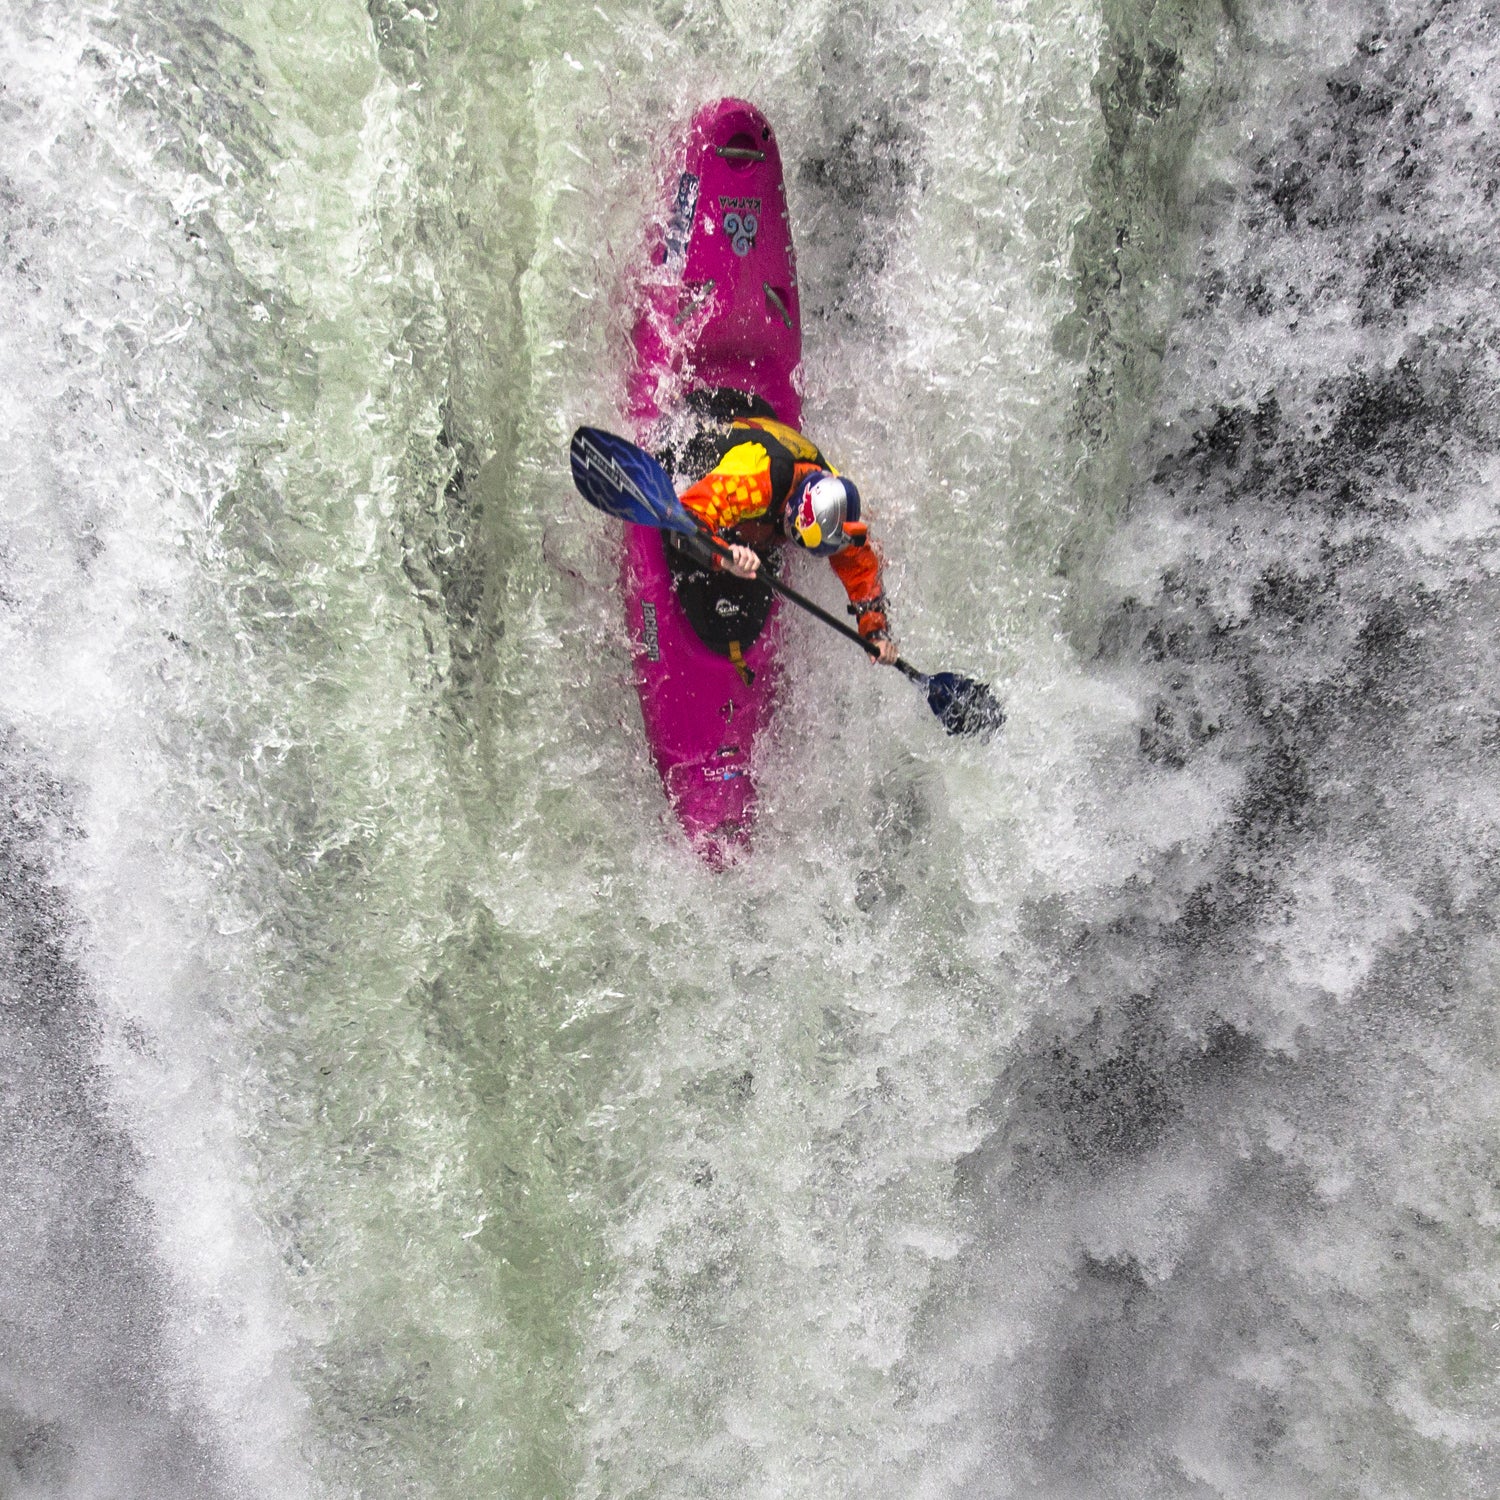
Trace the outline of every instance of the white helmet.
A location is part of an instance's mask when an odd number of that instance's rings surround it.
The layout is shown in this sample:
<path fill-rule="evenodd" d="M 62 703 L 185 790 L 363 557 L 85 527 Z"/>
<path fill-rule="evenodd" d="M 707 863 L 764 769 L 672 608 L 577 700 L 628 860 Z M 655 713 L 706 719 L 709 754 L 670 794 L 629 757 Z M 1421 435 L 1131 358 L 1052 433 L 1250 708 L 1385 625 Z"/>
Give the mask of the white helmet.
<path fill-rule="evenodd" d="M 829 555 L 838 551 L 845 542 L 843 528 L 846 522 L 859 519 L 859 495 L 852 482 L 823 470 L 816 470 L 805 477 L 789 499 L 784 520 L 784 530 L 803 547 L 819 555 Z"/>

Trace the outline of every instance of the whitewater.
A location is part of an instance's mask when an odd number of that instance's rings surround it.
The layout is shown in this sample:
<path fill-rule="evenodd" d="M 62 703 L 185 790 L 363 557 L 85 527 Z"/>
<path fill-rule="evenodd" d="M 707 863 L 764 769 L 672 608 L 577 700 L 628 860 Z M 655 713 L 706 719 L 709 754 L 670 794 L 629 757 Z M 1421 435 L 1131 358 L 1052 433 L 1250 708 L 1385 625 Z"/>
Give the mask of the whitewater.
<path fill-rule="evenodd" d="M 1500 1496 L 1500 937 L 1500 234 L 1500 18 L 1485 0 L 1025 0 L 582 3 L 457 0 L 11 0 L 0 23 L 0 1133 L 0 1494 L 8 1500 L 322 1500 L 349 1496 L 991 1500 L 1452 1500 Z M 783 143 L 804 305 L 806 430 L 859 483 L 887 560 L 894 624 L 910 660 L 991 681 L 1010 716 L 991 744 L 949 739 L 908 684 L 804 619 L 789 625 L 786 698 L 764 755 L 754 854 L 721 874 L 692 858 L 646 753 L 616 582 L 619 531 L 571 493 L 565 451 L 576 424 L 622 428 L 629 297 L 676 140 L 699 104 L 728 93 L 755 100 Z M 791 580 L 835 608 L 824 569 Z"/>

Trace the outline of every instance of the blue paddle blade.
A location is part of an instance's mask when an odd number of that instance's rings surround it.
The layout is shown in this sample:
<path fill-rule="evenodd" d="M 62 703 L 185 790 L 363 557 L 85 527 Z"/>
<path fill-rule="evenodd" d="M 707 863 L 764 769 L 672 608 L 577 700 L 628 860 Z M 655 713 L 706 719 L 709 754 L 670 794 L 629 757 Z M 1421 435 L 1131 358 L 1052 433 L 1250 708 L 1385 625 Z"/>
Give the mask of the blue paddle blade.
<path fill-rule="evenodd" d="M 611 516 L 632 523 L 694 535 L 699 530 L 680 503 L 665 469 L 648 453 L 626 439 L 598 429 L 583 426 L 574 433 L 570 448 L 571 469 L 576 487 L 589 504 Z"/>
<path fill-rule="evenodd" d="M 942 672 L 921 678 L 930 708 L 950 735 L 972 735 L 985 740 L 1003 726 L 1006 717 L 1003 708 L 986 684 L 954 673 Z"/>

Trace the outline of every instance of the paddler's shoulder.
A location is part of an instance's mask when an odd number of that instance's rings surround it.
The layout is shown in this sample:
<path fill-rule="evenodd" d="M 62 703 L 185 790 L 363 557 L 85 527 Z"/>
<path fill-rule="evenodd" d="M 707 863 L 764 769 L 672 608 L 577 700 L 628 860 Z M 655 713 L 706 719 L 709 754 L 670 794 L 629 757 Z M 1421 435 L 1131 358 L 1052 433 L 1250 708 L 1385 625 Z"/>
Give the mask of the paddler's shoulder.
<path fill-rule="evenodd" d="M 818 448 L 793 427 L 770 418 L 756 417 L 744 417 L 736 420 L 730 430 L 755 428 L 769 435 L 782 445 L 795 460 L 822 465 L 824 461 Z"/>

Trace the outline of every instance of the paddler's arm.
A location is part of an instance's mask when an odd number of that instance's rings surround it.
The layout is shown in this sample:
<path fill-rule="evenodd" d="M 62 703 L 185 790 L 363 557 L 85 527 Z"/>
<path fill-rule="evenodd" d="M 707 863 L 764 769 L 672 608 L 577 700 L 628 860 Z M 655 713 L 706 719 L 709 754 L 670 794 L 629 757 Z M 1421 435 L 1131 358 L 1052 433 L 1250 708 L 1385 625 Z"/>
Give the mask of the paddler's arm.
<path fill-rule="evenodd" d="M 713 565 L 745 579 L 753 578 L 760 567 L 760 556 L 750 547 L 733 540 L 726 532 L 743 520 L 765 515 L 770 503 L 769 460 L 765 449 L 759 443 L 741 443 L 732 448 L 714 469 L 682 493 L 680 502 L 717 540 L 730 548 L 730 558 L 717 558 Z"/>
<path fill-rule="evenodd" d="M 712 528 L 706 527 L 700 534 L 701 539 L 715 544 L 716 551 L 702 554 L 699 565 L 708 567 L 711 571 L 724 571 L 743 579 L 752 579 L 756 576 L 761 563 L 761 556 L 752 548 L 738 542 Z M 726 548 L 728 553 L 717 551 L 718 547 Z"/>
<path fill-rule="evenodd" d="M 849 599 L 848 613 L 855 618 L 858 631 L 863 640 L 877 647 L 879 655 L 871 657 L 872 663 L 893 665 L 900 653 L 890 631 L 878 550 L 869 542 L 867 525 L 862 522 L 847 522 L 843 529 L 849 543 L 829 558 L 830 564 L 842 584 Z"/>

